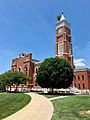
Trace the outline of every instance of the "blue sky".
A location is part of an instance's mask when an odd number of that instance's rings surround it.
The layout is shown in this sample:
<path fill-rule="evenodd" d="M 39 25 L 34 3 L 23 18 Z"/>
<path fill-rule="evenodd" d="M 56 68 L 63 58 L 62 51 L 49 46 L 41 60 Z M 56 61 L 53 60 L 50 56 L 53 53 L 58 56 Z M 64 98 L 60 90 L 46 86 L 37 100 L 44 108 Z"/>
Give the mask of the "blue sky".
<path fill-rule="evenodd" d="M 38 60 L 43 60 L 48 57 L 54 57 L 55 55 L 55 31 L 56 19 L 57 15 L 61 13 L 62 9 L 64 10 L 64 15 L 66 19 L 70 21 L 71 25 L 71 30 L 73 46 L 73 53 L 75 61 L 75 65 L 78 66 L 90 68 L 90 17 L 90 0 L 62 0 L 0 0 L 0 73 L 2 73 L 10 69 L 11 61 L 12 63 L 12 58 L 18 57 L 18 54 L 22 52 L 30 52 L 33 54 L 33 58 L 40 59 Z"/>

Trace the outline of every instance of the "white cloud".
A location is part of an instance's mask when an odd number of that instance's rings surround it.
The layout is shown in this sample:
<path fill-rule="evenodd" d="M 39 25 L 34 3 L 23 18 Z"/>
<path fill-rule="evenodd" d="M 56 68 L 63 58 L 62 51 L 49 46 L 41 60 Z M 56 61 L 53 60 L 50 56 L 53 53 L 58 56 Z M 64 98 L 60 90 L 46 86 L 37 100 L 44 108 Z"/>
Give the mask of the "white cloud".
<path fill-rule="evenodd" d="M 84 62 L 85 62 L 85 59 L 80 58 L 78 59 L 74 59 L 74 63 L 75 67 L 85 67 L 86 66 Z"/>

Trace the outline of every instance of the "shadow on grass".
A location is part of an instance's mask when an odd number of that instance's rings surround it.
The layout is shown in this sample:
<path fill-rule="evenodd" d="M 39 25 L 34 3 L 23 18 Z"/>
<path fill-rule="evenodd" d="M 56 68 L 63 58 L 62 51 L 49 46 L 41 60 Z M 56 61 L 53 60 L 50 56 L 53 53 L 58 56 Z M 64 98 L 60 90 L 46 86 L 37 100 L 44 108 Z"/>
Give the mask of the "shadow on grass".
<path fill-rule="evenodd" d="M 42 95 L 48 98 L 52 98 L 62 96 L 70 96 L 75 94 L 69 93 L 39 93 L 37 94 Z"/>
<path fill-rule="evenodd" d="M 41 93 L 41 92 L 38 94 L 45 95 L 52 95 L 63 96 L 72 95 L 76 95 L 72 93 Z"/>

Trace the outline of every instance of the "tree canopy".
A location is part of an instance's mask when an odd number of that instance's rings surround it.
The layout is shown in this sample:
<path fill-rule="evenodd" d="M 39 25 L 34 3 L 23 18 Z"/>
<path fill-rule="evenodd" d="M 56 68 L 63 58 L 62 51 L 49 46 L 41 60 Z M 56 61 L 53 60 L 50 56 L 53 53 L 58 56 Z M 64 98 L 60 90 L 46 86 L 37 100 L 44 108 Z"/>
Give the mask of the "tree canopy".
<path fill-rule="evenodd" d="M 0 85 L 1 89 L 4 88 L 5 90 L 5 86 L 10 86 L 14 84 L 16 85 L 16 86 L 21 84 L 25 84 L 29 79 L 24 73 L 15 71 L 16 72 L 9 71 L 7 72 L 6 72 L 1 75 L 0 76 Z"/>
<path fill-rule="evenodd" d="M 39 85 L 44 88 L 53 88 L 51 89 L 56 88 L 67 88 L 72 84 L 73 78 L 73 70 L 70 64 L 65 60 L 60 58 L 54 57 L 56 58 L 48 58 L 43 61 L 45 62 L 42 62 L 38 71 L 37 75 L 37 79 L 38 85 Z"/>

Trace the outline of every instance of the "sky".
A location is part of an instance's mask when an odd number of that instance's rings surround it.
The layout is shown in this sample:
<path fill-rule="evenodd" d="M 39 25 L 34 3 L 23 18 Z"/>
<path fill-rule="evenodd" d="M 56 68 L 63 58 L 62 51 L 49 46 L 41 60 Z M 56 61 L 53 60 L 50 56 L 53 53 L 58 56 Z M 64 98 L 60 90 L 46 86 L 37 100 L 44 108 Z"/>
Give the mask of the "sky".
<path fill-rule="evenodd" d="M 71 33 L 72 37 L 73 49 L 74 62 L 77 68 L 78 67 L 90 68 L 90 0 L 62 0 L 0 0 L 0 74 L 11 69 L 11 67 L 12 59 L 18 57 L 19 53 L 24 52 L 28 53 L 32 53 L 33 57 L 34 58 L 39 60 L 42 61 L 46 58 L 51 57 L 55 57 L 55 44 L 56 38 L 55 33 L 56 35 L 56 29 L 57 15 L 61 14 L 62 10 L 64 11 L 64 15 L 67 21 L 68 20 L 71 24 Z"/>

